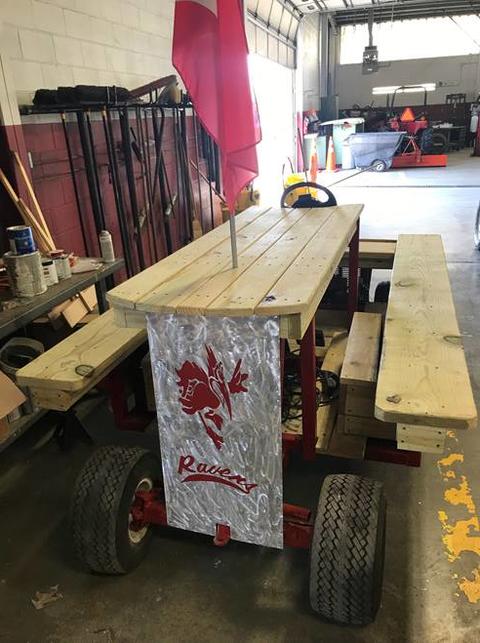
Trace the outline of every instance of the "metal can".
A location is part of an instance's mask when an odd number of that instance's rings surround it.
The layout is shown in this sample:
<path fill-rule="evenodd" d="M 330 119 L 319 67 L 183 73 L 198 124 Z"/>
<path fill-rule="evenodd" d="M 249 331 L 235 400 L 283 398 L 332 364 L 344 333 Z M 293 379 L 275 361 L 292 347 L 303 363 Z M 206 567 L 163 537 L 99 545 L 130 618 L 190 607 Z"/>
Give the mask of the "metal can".
<path fill-rule="evenodd" d="M 47 259 L 42 261 L 42 265 L 44 277 L 46 282 L 47 286 L 51 286 L 57 284 L 59 280 L 57 273 L 56 266 L 53 260 Z"/>
<path fill-rule="evenodd" d="M 34 240 L 31 227 L 23 225 L 19 225 L 17 226 L 12 226 L 7 228 L 7 234 L 9 241 L 11 251 L 15 254 L 29 254 L 35 252 L 37 248 Z"/>
<path fill-rule="evenodd" d="M 72 274 L 68 255 L 64 254 L 58 257 L 54 257 L 53 259 L 57 272 L 58 279 L 61 280 L 70 278 Z"/>

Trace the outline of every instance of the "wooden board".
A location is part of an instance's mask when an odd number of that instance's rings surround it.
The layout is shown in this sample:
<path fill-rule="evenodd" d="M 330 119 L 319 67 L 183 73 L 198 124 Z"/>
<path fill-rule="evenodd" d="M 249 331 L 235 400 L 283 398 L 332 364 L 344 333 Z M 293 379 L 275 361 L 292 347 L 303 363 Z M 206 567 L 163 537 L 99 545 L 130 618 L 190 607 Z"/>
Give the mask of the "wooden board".
<path fill-rule="evenodd" d="M 392 269 L 393 263 L 396 248 L 396 240 L 370 239 L 360 239 L 359 250 L 359 260 L 361 268 Z M 348 249 L 342 260 L 341 265 L 348 266 Z"/>
<path fill-rule="evenodd" d="M 392 276 L 392 283 L 387 311 L 375 404 L 375 416 L 382 421 L 463 429 L 476 426 L 477 415 L 463 349 L 462 340 L 456 318 L 442 241 L 440 235 L 399 235 Z"/>
<path fill-rule="evenodd" d="M 375 396 L 376 388 L 373 382 L 370 386 L 348 386 L 342 385 L 342 399 L 344 400 L 343 409 L 346 415 L 374 418 Z"/>
<path fill-rule="evenodd" d="M 120 328 L 115 325 L 113 311 L 109 310 L 97 319 L 86 325 L 21 369 L 17 373 L 17 380 L 20 385 L 35 388 L 81 392 L 89 389 L 94 380 L 99 381 L 128 355 L 146 340 L 146 334 L 144 330 Z M 74 371 L 79 364 L 93 367 L 93 372 L 88 377 Z"/>
<path fill-rule="evenodd" d="M 438 427 L 398 424 L 396 431 L 396 437 L 399 449 L 406 450 L 430 453 L 443 453 L 445 449 L 445 443 L 447 430 Z"/>
<path fill-rule="evenodd" d="M 107 296 L 114 307 L 122 311 L 119 315 L 121 323 L 137 325 L 137 318 L 132 318 L 124 311 L 145 312 L 176 312 L 195 315 L 239 316 L 256 315 L 280 316 L 281 333 L 283 337 L 301 338 L 317 307 L 356 229 L 362 205 L 304 210 L 251 208 L 236 217 L 239 267 L 231 269 L 230 246 L 228 227 L 221 226 L 208 234 L 109 292 Z"/>
<path fill-rule="evenodd" d="M 354 435 L 359 435 L 367 437 L 390 440 L 396 440 L 396 431 L 397 425 L 390 423 L 384 423 L 372 417 L 360 417 L 349 415 L 339 416 L 340 420 L 343 424 L 344 429 L 344 433 Z"/>
<path fill-rule="evenodd" d="M 319 407 L 317 411 L 317 449 L 322 450 L 327 449 L 332 431 L 334 427 L 338 411 L 338 400 L 336 400 L 328 405 Z M 341 370 L 347 344 L 347 332 L 334 334 L 322 364 L 322 369 L 333 372 L 339 375 Z"/>
<path fill-rule="evenodd" d="M 363 459 L 365 452 L 367 438 L 363 436 L 345 434 L 342 420 L 342 416 L 338 416 L 331 438 L 327 447 L 323 450 L 317 447 L 317 453 L 351 459 Z"/>
<path fill-rule="evenodd" d="M 376 381 L 380 349 L 380 345 L 382 318 L 381 314 L 356 312 L 354 315 L 348 338 L 346 351 L 341 373 L 341 383 L 347 385 L 355 385 L 359 386 L 371 384 Z"/>
<path fill-rule="evenodd" d="M 187 266 L 192 266 L 199 258 L 213 250 L 216 246 L 229 238 L 229 223 L 225 223 L 192 243 L 183 247 L 161 261 L 148 268 L 109 291 L 107 297 L 112 305 L 128 308 L 135 308 L 136 303 L 141 299 L 148 296 L 155 287 L 167 281 Z M 237 234 L 270 209 L 265 207 L 253 206 L 236 217 L 236 224 Z"/>

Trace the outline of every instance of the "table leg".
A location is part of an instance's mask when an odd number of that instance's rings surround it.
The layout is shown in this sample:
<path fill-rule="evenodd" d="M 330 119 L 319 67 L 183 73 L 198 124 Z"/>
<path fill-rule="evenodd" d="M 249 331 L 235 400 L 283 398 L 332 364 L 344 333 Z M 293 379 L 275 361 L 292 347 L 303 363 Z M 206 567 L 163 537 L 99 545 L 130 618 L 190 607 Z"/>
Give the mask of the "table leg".
<path fill-rule="evenodd" d="M 356 230 L 349 244 L 349 280 L 348 303 L 348 317 L 349 325 L 351 325 L 354 314 L 358 308 L 358 282 L 359 260 L 359 222 L 357 222 Z"/>
<path fill-rule="evenodd" d="M 106 287 L 105 280 L 101 279 L 101 280 L 95 283 L 95 287 L 96 291 L 98 306 L 99 313 L 102 314 L 108 309 L 108 306 L 106 298 L 106 291 L 107 293 Z"/>
<path fill-rule="evenodd" d="M 313 319 L 301 341 L 300 352 L 301 385 L 302 397 L 302 421 L 303 443 L 303 456 L 305 460 L 311 460 L 315 459 L 315 448 L 317 439 L 316 432 L 316 365 L 315 342 L 315 319 Z"/>

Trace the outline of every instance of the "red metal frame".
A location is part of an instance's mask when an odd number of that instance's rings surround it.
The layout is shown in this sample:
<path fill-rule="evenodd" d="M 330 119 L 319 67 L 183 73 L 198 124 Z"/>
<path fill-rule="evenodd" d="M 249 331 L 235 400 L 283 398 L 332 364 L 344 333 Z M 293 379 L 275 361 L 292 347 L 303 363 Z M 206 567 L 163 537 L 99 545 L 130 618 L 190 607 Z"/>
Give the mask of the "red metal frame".
<path fill-rule="evenodd" d="M 116 368 L 97 384 L 97 388 L 104 391 L 108 394 L 113 415 L 116 427 L 121 430 L 143 431 L 152 420 L 153 414 L 149 412 L 129 412 L 127 401 L 128 397 L 126 388 L 124 370 L 123 365 Z"/>
<path fill-rule="evenodd" d="M 301 379 L 302 401 L 302 431 L 303 457 L 305 461 L 310 461 L 314 460 L 316 455 L 315 448 L 317 439 L 316 432 L 316 417 L 317 413 L 316 406 L 316 365 L 315 342 L 315 318 L 310 323 L 300 345 L 300 363 Z"/>
<path fill-rule="evenodd" d="M 448 156 L 444 154 L 432 155 L 422 154 L 421 150 L 416 141 L 414 136 L 409 136 L 407 145 L 402 153 L 393 157 L 392 164 L 392 168 L 415 167 L 443 167 L 447 166 Z"/>
<path fill-rule="evenodd" d="M 131 529 L 140 530 L 149 524 L 167 526 L 167 516 L 165 500 L 160 489 L 154 489 L 150 491 L 137 491 L 130 512 L 132 518 Z M 306 508 L 284 503 L 283 508 L 283 523 L 284 545 L 302 549 L 309 549 L 313 535 L 313 521 L 312 512 Z M 213 542 L 216 546 L 223 547 L 227 545 L 231 538 L 230 526 L 217 524 Z"/>

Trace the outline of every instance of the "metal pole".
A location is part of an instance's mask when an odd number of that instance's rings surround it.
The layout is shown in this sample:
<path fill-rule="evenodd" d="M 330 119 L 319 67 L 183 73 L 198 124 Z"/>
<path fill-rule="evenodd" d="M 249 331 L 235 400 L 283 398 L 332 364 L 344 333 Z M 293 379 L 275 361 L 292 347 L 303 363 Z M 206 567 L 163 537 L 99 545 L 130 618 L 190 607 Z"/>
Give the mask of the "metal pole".
<path fill-rule="evenodd" d="M 130 242 L 123 204 L 123 197 L 121 193 L 121 188 L 118 173 L 118 165 L 116 161 L 113 140 L 110 127 L 112 123 L 108 123 L 107 110 L 105 106 L 102 110 L 102 119 L 110 170 L 112 186 L 116 209 L 126 266 L 127 276 L 131 277 L 134 273 L 130 251 Z"/>
<path fill-rule="evenodd" d="M 67 151 L 67 153 L 74 191 L 75 200 L 78 213 L 81 232 L 86 254 L 87 256 L 90 254 L 87 233 L 85 225 L 84 216 L 81 205 L 73 160 L 72 150 L 67 128 L 66 119 L 66 115 L 62 111 L 61 116 L 63 129 Z"/>
<path fill-rule="evenodd" d="M 102 210 L 94 174 L 94 160 L 92 155 L 84 112 L 80 109 L 77 113 L 77 119 L 83 156 L 84 156 L 84 163 L 92 209 L 95 225 L 97 236 L 105 226 L 102 217 Z M 99 249 L 99 242 L 97 237 L 97 243 Z"/>
<path fill-rule="evenodd" d="M 238 256 L 237 251 L 236 232 L 235 213 L 231 211 L 229 215 L 230 231 L 231 248 L 232 256 L 232 268 L 234 269 L 238 267 Z"/>
<path fill-rule="evenodd" d="M 202 190 L 201 187 L 200 176 L 199 157 L 198 140 L 197 119 L 196 114 L 194 110 L 192 110 L 193 126 L 193 130 L 195 142 L 195 154 L 197 177 L 197 182 L 198 194 L 199 206 L 200 220 L 202 231 L 204 231 L 203 216 Z"/>
<path fill-rule="evenodd" d="M 140 223 L 135 181 L 135 177 L 131 145 L 131 135 L 129 121 L 129 114 L 128 107 L 119 110 L 120 123 L 121 127 L 122 143 L 124 155 L 126 175 L 132 213 L 133 221 L 135 229 L 136 243 L 138 258 L 141 270 L 144 270 L 146 266 L 142 238 L 142 231 Z"/>

